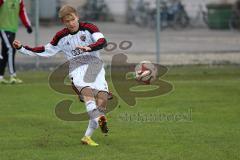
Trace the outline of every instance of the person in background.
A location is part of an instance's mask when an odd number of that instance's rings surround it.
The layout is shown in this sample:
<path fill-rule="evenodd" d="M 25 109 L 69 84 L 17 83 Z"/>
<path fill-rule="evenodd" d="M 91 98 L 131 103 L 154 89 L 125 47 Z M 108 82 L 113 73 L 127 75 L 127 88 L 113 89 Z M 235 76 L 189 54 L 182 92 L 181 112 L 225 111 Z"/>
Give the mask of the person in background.
<path fill-rule="evenodd" d="M 24 82 L 21 79 L 17 78 L 15 66 L 15 55 L 16 51 L 12 44 L 15 38 L 18 28 L 19 16 L 28 33 L 32 33 L 32 29 L 31 24 L 27 15 L 23 0 L 0 0 L 0 32 L 1 46 L 2 48 L 0 54 L 0 84 L 16 84 Z M 5 70 L 7 63 L 8 65 L 10 76 L 10 80 L 5 80 L 4 75 Z"/>

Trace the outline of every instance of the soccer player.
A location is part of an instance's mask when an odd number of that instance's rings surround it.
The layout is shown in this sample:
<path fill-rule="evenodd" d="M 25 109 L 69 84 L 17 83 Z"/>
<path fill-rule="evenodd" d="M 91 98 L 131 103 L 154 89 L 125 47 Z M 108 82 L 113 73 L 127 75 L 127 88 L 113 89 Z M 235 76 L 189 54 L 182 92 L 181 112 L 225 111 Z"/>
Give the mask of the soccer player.
<path fill-rule="evenodd" d="M 69 70 L 69 75 L 71 78 L 75 88 L 79 94 L 83 97 L 90 120 L 85 135 L 81 140 L 83 144 L 86 144 L 92 146 L 98 146 L 98 144 L 91 139 L 94 130 L 100 127 L 102 132 L 106 134 L 108 132 L 107 121 L 105 114 L 108 97 L 108 87 L 107 83 L 105 79 L 105 72 L 104 67 L 102 61 L 99 56 L 99 50 L 103 48 L 107 43 L 105 38 L 103 34 L 99 31 L 98 27 L 94 25 L 89 23 L 79 22 L 79 17 L 77 13 L 76 9 L 68 5 L 64 5 L 59 12 L 59 17 L 66 28 L 65 28 L 58 32 L 54 37 L 51 42 L 44 46 L 32 48 L 27 46 L 23 46 L 20 41 L 16 40 L 13 42 L 13 46 L 19 51 L 24 54 L 29 55 L 36 55 L 46 57 L 52 56 L 61 51 L 65 54 L 70 63 Z"/>
<path fill-rule="evenodd" d="M 24 25 L 27 29 L 27 32 L 30 33 L 32 32 L 31 24 L 27 16 L 23 0 L 0 0 L 0 38 L 2 42 L 2 49 L 0 55 L 0 84 L 17 83 L 22 83 L 22 79 L 21 81 L 16 75 L 15 64 L 15 54 L 16 50 L 12 47 L 12 44 L 15 38 L 16 33 L 18 28 L 18 18 L 19 16 L 21 20 Z M 4 74 L 5 70 L 7 63 L 8 65 L 10 76 L 10 81 L 4 79 Z"/>

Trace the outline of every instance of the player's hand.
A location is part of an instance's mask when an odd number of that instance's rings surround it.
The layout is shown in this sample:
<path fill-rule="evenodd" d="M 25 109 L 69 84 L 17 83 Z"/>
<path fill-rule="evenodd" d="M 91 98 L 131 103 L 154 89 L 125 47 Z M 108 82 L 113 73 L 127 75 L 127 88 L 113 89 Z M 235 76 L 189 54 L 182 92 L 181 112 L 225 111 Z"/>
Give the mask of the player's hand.
<path fill-rule="evenodd" d="M 33 31 L 31 26 L 27 27 L 27 31 L 30 35 L 32 32 Z"/>
<path fill-rule="evenodd" d="M 92 49 L 90 47 L 86 46 L 79 46 L 75 48 L 78 49 L 79 49 L 84 52 L 90 52 Z"/>
<path fill-rule="evenodd" d="M 21 42 L 17 40 L 14 40 L 13 43 L 13 47 L 16 49 L 20 49 L 22 46 Z"/>

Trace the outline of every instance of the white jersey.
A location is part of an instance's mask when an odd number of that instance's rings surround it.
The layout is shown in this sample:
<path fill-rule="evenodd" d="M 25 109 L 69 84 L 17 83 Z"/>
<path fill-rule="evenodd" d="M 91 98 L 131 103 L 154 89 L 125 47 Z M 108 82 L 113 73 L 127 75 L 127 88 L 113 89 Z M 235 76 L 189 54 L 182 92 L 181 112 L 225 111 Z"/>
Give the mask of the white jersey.
<path fill-rule="evenodd" d="M 68 29 L 66 28 L 65 28 L 58 32 L 57 33 L 54 37 L 51 42 L 44 46 L 32 48 L 27 46 L 23 46 L 19 51 L 24 54 L 29 55 L 36 55 L 44 57 L 49 57 L 54 55 L 61 51 L 65 54 L 65 57 L 69 60 L 76 58 L 79 56 L 89 55 L 94 56 L 99 58 L 99 51 L 97 51 L 101 49 L 106 45 L 106 41 L 104 37 L 104 36 L 95 25 L 88 23 L 86 23 L 80 22 L 79 29 L 78 31 L 74 33 L 70 33 Z M 79 46 L 87 46 L 91 48 L 93 50 L 90 52 L 83 52 L 78 49 L 75 48 Z"/>
<path fill-rule="evenodd" d="M 27 55 L 36 55 L 44 57 L 49 57 L 54 55 L 62 51 L 70 62 L 69 71 L 70 76 L 74 84 L 79 91 L 83 88 L 87 86 L 97 90 L 107 91 L 108 93 L 108 88 L 107 83 L 105 79 L 105 71 L 103 67 L 103 63 L 99 56 L 99 50 L 103 48 L 107 43 L 103 35 L 95 25 L 87 23 L 80 22 L 79 30 L 74 33 L 70 33 L 68 29 L 65 28 L 57 33 L 54 37 L 51 42 L 44 46 L 32 48 L 27 46 L 24 46 L 19 49 L 20 52 Z M 92 52 L 83 52 L 76 48 L 80 46 L 87 46 L 91 48 Z"/>

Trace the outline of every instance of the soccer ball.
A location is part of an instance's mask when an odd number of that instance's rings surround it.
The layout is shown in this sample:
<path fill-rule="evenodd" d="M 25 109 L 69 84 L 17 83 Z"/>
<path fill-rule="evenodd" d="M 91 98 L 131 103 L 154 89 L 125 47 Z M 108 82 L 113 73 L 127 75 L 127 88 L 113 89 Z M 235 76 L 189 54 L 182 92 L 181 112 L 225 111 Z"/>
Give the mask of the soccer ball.
<path fill-rule="evenodd" d="M 156 81 L 158 70 L 157 72 L 157 67 L 152 63 L 149 61 L 143 61 L 139 63 L 135 68 L 136 80 L 144 83 L 145 84 L 151 84 L 155 79 Z"/>

